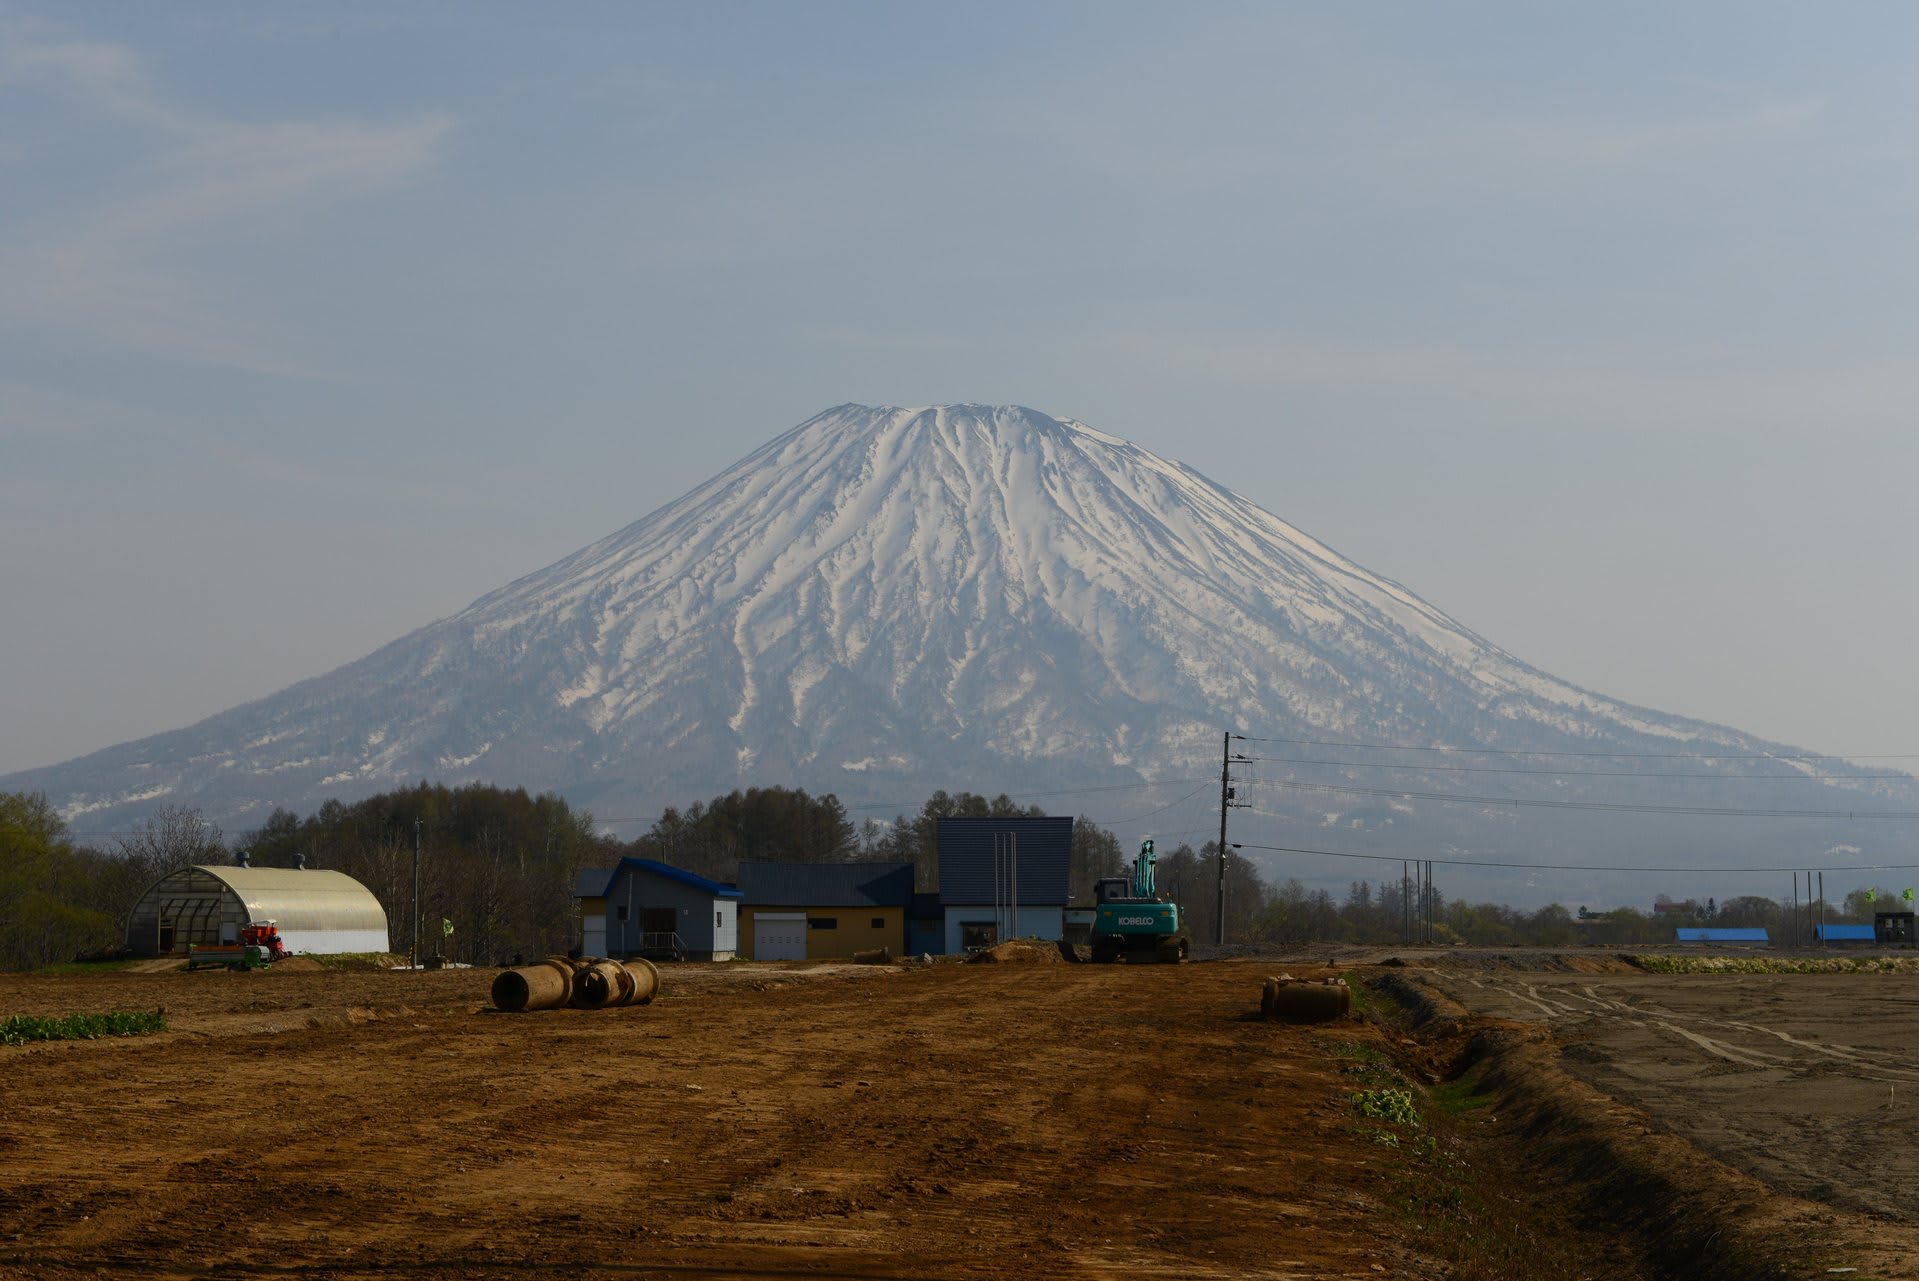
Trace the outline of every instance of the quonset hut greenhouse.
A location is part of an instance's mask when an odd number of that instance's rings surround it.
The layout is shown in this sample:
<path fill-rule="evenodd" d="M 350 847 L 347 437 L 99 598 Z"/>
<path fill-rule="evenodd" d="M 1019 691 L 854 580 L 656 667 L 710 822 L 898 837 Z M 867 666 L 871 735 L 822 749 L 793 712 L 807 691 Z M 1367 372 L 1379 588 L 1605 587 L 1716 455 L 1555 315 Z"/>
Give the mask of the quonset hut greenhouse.
<path fill-rule="evenodd" d="M 337 871 L 239 866 L 193 865 L 169 873 L 144 892 L 129 916 L 126 940 L 129 950 L 146 955 L 184 954 L 192 944 L 214 945 L 237 938 L 240 928 L 252 922 L 274 921 L 288 950 L 295 953 L 382 953 L 389 950 L 387 915 L 373 894 L 357 880 Z"/>

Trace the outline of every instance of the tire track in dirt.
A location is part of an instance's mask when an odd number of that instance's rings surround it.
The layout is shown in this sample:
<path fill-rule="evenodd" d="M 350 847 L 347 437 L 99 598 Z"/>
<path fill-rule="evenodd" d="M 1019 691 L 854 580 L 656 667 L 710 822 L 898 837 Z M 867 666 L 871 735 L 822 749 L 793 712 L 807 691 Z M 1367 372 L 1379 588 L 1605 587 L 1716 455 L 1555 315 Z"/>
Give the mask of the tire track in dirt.
<path fill-rule="evenodd" d="M 1911 1208 L 1909 1188 L 1919 1181 L 1919 1152 L 1910 1141 L 1887 1143 L 1882 1136 L 1919 1131 L 1919 1071 L 1911 1062 L 1910 1037 L 1919 1027 L 1919 986 L 1900 974 L 1656 975 L 1459 975 L 1436 969 L 1426 977 L 1477 1013 L 1547 1025 L 1557 1040 L 1567 1069 L 1608 1093 L 1647 1110 L 1658 1122 L 1719 1159 L 1765 1180 L 1777 1190 L 1859 1212 L 1903 1218 Z"/>

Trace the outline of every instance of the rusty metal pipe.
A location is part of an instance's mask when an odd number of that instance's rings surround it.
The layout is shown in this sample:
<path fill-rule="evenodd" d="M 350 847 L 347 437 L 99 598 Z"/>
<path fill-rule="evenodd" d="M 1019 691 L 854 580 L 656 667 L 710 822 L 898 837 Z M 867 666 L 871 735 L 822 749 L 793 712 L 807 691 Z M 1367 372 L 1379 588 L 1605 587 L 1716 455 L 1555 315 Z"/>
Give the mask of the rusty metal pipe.
<path fill-rule="evenodd" d="M 502 971 L 492 984 L 492 999 L 495 1007 L 505 1012 L 519 1012 L 561 1007 L 567 1004 L 573 993 L 573 970 L 565 958 L 551 958 L 536 965 Z"/>

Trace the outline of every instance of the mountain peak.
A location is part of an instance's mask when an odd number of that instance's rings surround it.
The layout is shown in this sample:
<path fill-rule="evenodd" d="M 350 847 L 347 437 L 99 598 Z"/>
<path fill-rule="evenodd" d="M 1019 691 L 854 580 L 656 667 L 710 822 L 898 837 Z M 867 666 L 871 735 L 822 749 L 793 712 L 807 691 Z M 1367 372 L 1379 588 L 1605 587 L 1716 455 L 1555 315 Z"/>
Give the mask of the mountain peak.
<path fill-rule="evenodd" d="M 151 803 L 195 804 L 231 826 L 424 778 L 554 788 L 609 815 L 638 816 L 754 783 L 785 784 L 869 799 L 912 798 L 935 788 L 1022 791 L 1216 777 L 1218 734 L 1227 727 L 1301 739 L 1526 750 L 1762 748 L 1736 732 L 1636 708 L 1578 688 L 1522 663 L 1415 596 L 1192 469 L 1078 422 L 1017 405 L 845 406 L 814 415 L 671 504 L 352 665 L 192 727 L 7 781 L 43 789 L 79 826 L 124 820 Z M 1271 801 L 1304 829 L 1351 804 L 1307 792 Z"/>

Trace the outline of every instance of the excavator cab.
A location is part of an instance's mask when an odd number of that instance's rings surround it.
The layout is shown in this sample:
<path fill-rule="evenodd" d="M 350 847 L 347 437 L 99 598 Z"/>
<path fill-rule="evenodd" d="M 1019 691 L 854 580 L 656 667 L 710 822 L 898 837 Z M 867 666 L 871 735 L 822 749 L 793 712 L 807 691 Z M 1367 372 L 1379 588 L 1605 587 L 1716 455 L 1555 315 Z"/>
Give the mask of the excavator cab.
<path fill-rule="evenodd" d="M 1178 905 L 1161 901 L 1156 892 L 1154 869 L 1157 861 L 1152 840 L 1146 840 L 1132 864 L 1131 876 L 1106 878 L 1095 881 L 1095 917 L 1090 937 L 1094 962 L 1111 963 L 1130 957 L 1176 963 L 1185 960 L 1188 946 Z"/>

